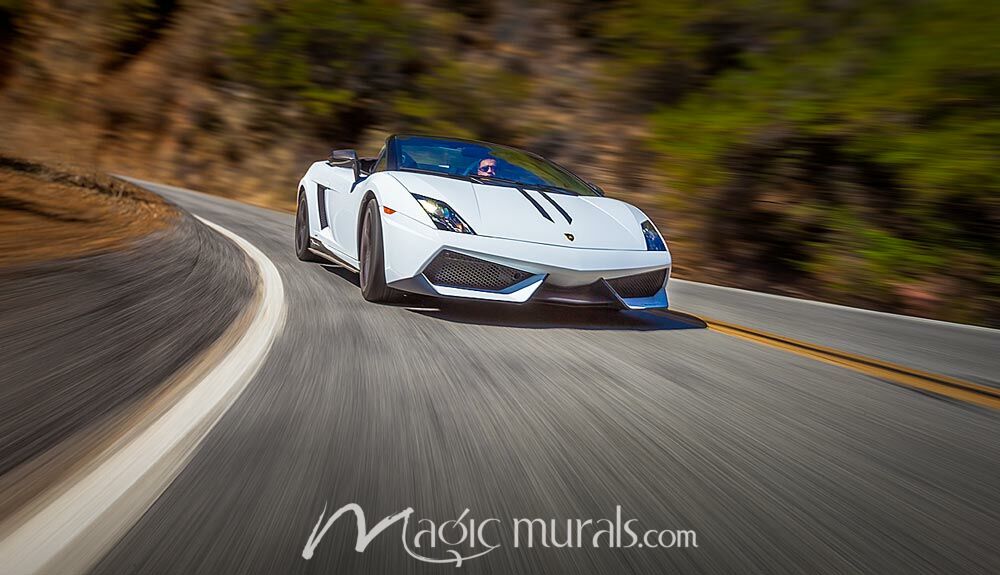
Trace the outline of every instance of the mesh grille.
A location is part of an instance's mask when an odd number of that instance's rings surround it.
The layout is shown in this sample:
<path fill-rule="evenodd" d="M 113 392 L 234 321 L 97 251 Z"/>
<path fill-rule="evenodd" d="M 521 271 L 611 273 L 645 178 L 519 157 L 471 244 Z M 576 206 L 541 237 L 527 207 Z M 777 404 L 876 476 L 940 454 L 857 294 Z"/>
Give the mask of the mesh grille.
<path fill-rule="evenodd" d="M 530 277 L 530 273 L 446 250 L 440 253 L 426 268 L 424 272 L 425 276 L 433 285 L 489 291 L 500 291 L 516 284 Z"/>
<path fill-rule="evenodd" d="M 666 268 L 640 274 L 607 280 L 608 284 L 615 290 L 620 297 L 625 298 L 651 297 L 664 286 L 666 272 Z"/>

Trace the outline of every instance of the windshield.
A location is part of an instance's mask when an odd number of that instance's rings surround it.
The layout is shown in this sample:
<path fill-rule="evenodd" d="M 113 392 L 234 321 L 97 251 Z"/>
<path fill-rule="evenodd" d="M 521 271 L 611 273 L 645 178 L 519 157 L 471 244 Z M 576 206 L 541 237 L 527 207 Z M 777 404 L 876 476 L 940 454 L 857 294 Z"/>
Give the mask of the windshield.
<path fill-rule="evenodd" d="M 539 187 L 553 191 L 577 195 L 598 196 L 598 192 L 581 179 L 564 169 L 540 157 L 518 149 L 492 144 L 432 137 L 400 135 L 395 138 L 398 169 L 405 171 L 421 171 L 468 179 L 473 181 L 503 185 L 522 185 L 526 187 Z"/>

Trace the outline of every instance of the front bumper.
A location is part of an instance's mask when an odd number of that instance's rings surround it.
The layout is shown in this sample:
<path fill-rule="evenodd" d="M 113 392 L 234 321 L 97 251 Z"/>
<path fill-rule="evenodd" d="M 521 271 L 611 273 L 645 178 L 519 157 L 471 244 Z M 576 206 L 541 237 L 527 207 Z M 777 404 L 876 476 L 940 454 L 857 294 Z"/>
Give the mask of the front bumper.
<path fill-rule="evenodd" d="M 615 306 L 629 309 L 668 308 L 666 288 L 672 260 L 669 251 L 607 250 L 567 247 L 440 231 L 397 212 L 382 217 L 387 283 L 393 288 L 427 295 L 520 303 L 532 301 L 569 305 Z M 507 267 L 522 274 L 508 274 L 510 285 L 500 287 L 487 281 L 473 289 L 466 286 L 442 283 L 439 275 L 427 273 L 428 268 L 443 252 L 449 252 Z M 611 284 L 621 285 L 619 279 L 650 272 L 662 274 L 662 283 L 656 291 L 639 295 L 626 293 L 624 298 Z"/>

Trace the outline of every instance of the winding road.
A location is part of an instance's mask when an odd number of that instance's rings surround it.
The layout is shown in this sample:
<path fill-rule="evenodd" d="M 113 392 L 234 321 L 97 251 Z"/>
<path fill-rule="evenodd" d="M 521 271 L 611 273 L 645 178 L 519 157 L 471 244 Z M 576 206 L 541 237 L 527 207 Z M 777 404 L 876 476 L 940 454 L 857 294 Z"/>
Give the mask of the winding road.
<path fill-rule="evenodd" d="M 680 281 L 671 284 L 672 309 L 687 313 L 607 312 L 461 304 L 443 306 L 424 300 L 386 307 L 363 301 L 355 274 L 333 266 L 300 263 L 291 252 L 293 216 L 210 196 L 143 182 L 135 182 L 251 242 L 273 262 L 281 276 L 287 308 L 284 325 L 255 376 L 158 500 L 93 568 L 96 573 L 917 573 L 997 573 L 1000 567 L 1000 411 L 914 388 L 706 326 L 686 314 L 742 326 L 991 388 L 1000 387 L 1000 332 L 850 309 Z M 400 541 L 400 525 L 391 526 L 361 553 L 355 551 L 354 518 L 341 519 L 322 537 L 308 561 L 301 554 L 318 518 L 352 502 L 364 509 L 369 529 L 382 518 L 413 507 L 414 517 L 443 522 L 461 516 L 502 520 L 489 538 L 501 547 L 459 566 L 430 564 L 410 558 Z M 578 548 L 515 547 L 509 522 L 515 518 L 614 520 L 617 508 L 643 528 L 696 531 L 697 549 L 595 548 L 587 542 Z M 447 557 L 446 551 L 424 549 L 427 556 Z"/>

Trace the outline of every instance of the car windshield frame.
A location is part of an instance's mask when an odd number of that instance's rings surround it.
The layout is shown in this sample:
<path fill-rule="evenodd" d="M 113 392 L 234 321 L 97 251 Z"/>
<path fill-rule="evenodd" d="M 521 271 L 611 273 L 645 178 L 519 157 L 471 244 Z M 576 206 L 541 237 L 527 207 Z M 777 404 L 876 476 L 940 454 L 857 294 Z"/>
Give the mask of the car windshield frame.
<path fill-rule="evenodd" d="M 602 196 L 601 190 L 562 166 L 531 152 L 509 146 L 474 140 L 412 134 L 398 134 L 390 137 L 387 143 L 390 170 L 419 173 L 467 181 L 479 184 L 544 190 L 548 192 L 580 196 Z M 497 158 L 497 165 L 514 177 L 481 176 L 474 172 L 467 173 L 485 157 Z M 407 140 L 416 140 L 423 144 L 412 148 L 404 149 Z M 436 151 L 440 155 L 434 159 L 427 156 Z M 435 149 L 434 143 L 441 143 Z M 420 156 L 415 159 L 411 154 Z"/>

